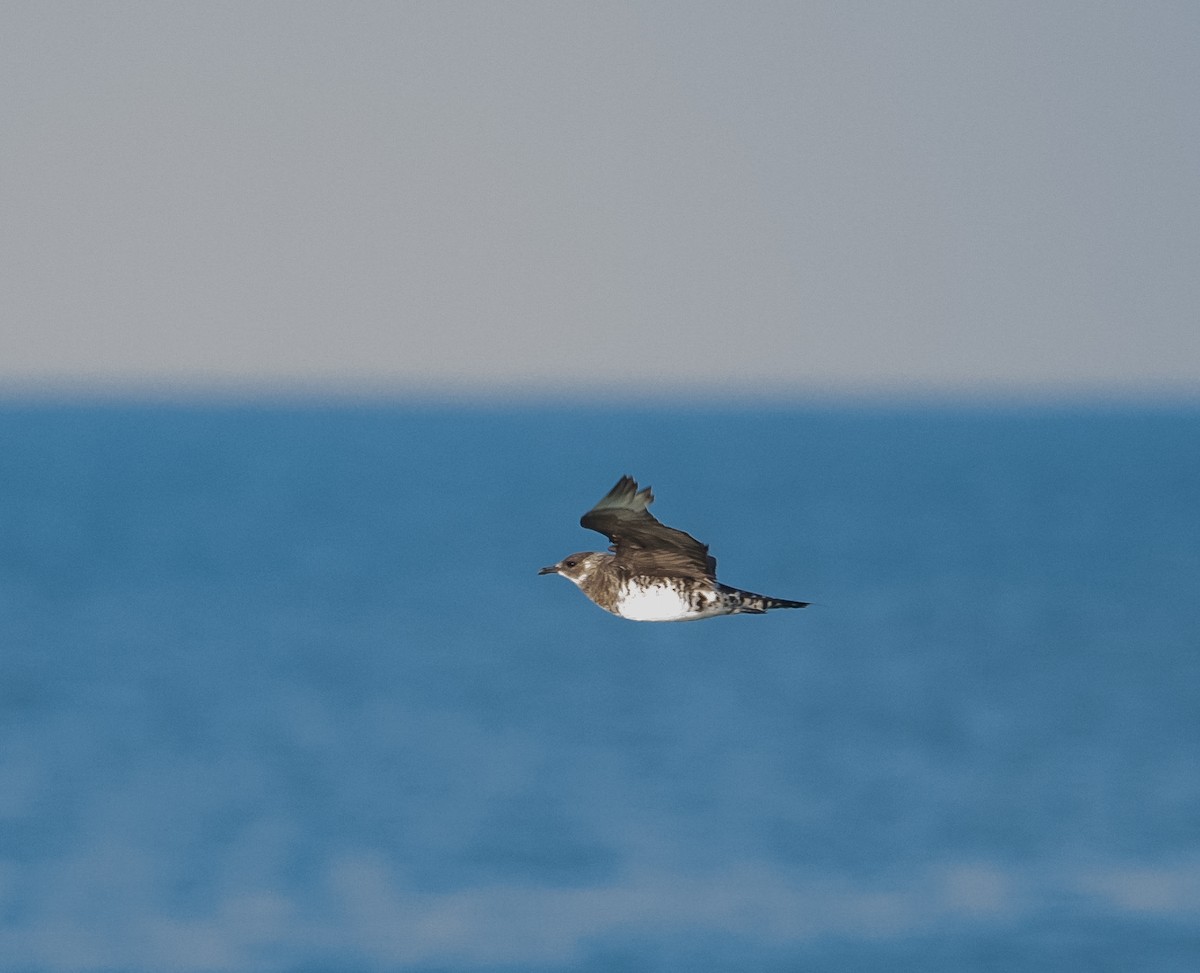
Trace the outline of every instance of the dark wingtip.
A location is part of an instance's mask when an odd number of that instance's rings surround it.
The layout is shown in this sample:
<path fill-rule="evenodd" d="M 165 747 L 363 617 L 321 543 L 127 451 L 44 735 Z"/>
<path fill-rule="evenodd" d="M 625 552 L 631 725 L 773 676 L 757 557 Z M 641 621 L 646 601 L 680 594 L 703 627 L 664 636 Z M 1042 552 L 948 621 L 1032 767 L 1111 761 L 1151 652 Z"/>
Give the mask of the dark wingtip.
<path fill-rule="evenodd" d="M 586 521 L 589 516 L 599 510 L 622 508 L 636 511 L 638 507 L 637 500 L 642 499 L 641 510 L 653 502 L 653 494 L 650 487 L 640 488 L 635 479 L 627 474 L 622 476 L 610 490 L 581 519 L 581 523 L 584 527 L 592 529 Z"/>
<path fill-rule="evenodd" d="M 627 500 L 632 500 L 638 497 L 644 497 L 646 507 L 655 501 L 651 486 L 640 487 L 638 481 L 626 473 L 618 481 L 614 488 L 610 491 L 609 496 L 619 493 Z"/>

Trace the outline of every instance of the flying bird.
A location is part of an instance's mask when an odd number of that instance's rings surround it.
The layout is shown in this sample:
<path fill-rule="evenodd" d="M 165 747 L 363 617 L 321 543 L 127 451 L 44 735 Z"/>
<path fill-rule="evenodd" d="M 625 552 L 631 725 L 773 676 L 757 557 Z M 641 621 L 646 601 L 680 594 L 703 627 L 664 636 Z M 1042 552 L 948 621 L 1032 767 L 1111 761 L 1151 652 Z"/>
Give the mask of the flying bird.
<path fill-rule="evenodd" d="M 708 547 L 685 532 L 662 525 L 647 509 L 655 497 L 649 487 L 641 489 L 631 477 L 623 476 L 608 494 L 580 519 L 581 526 L 606 535 L 612 543 L 608 552 L 580 552 L 539 570 L 539 574 L 559 574 L 573 582 L 600 608 L 633 621 L 685 621 L 738 613 L 761 614 L 775 608 L 804 608 L 810 603 L 768 597 L 724 585 L 716 580 L 716 560 L 708 552 Z"/>

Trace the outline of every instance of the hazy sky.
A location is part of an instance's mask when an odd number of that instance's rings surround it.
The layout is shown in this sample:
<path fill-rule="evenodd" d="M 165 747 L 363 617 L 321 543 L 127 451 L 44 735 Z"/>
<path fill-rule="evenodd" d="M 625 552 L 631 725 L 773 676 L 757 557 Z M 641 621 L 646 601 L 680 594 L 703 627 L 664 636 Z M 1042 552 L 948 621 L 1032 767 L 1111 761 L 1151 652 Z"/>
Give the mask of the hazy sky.
<path fill-rule="evenodd" d="M 59 382 L 177 387 L 263 385 L 418 391 L 532 388 L 579 396 L 623 386 L 791 393 L 876 390 L 1200 393 L 1200 3 L 1182 2 L 885 2 L 407 3 L 7 3 L 0 10 L 0 389 Z"/>

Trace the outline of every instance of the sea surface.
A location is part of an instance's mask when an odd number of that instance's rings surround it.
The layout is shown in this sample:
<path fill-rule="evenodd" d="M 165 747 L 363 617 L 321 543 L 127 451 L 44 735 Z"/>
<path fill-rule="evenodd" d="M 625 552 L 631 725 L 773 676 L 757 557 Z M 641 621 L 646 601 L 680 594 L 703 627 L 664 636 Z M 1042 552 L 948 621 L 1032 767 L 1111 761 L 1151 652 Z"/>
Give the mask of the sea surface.
<path fill-rule="evenodd" d="M 1200 968 L 1200 410 L 1190 408 L 813 407 L 645 410 L 391 405 L 71 403 L 0 404 L 0 968 L 9 971 L 364 973 L 368 971 L 787 971 L 1190 973 Z M 815 604 L 806 610 L 655 626 L 610 617 L 542 566 L 606 541 L 580 528 L 578 518 L 626 472 L 656 489 L 655 514 L 711 544 L 726 583 Z"/>

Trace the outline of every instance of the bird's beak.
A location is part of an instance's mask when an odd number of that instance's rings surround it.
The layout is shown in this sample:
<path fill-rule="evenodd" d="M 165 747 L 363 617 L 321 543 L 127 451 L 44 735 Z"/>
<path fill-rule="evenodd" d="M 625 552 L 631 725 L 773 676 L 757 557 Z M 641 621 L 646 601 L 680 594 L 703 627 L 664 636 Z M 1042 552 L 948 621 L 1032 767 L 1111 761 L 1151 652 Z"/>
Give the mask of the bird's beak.
<path fill-rule="evenodd" d="M 558 565 L 552 565 L 551 566 L 543 567 L 538 572 L 539 575 L 553 574 L 558 572 Z"/>

